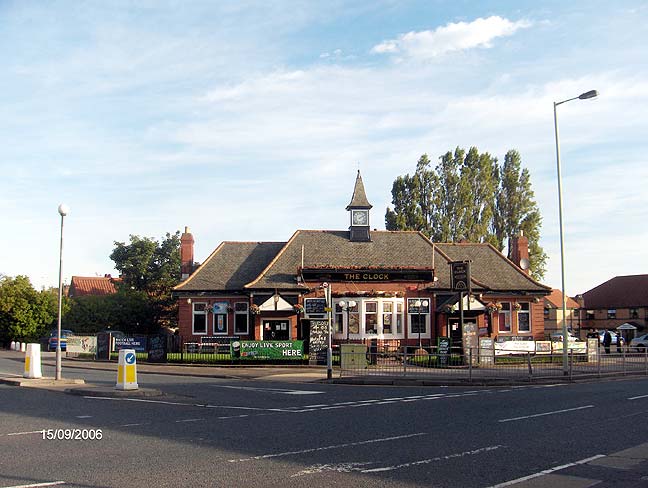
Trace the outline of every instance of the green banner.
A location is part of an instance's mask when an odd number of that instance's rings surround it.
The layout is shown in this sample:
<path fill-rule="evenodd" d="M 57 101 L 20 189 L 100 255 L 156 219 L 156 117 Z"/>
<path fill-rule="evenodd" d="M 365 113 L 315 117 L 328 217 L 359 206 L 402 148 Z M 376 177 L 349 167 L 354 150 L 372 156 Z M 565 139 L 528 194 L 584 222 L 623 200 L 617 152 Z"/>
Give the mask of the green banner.
<path fill-rule="evenodd" d="M 304 358 L 303 349 L 303 341 L 299 340 L 293 341 L 235 341 L 231 343 L 231 354 L 233 358 L 240 358 L 246 360 L 299 360 Z"/>

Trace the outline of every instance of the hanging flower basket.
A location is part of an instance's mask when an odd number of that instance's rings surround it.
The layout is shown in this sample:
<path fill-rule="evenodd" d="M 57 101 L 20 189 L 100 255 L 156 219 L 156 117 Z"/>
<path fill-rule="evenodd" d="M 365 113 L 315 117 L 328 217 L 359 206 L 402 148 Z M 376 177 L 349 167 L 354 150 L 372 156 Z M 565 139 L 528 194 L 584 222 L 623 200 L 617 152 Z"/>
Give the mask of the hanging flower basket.
<path fill-rule="evenodd" d="M 300 314 L 304 312 L 304 308 L 303 305 L 299 304 L 295 304 L 293 307 L 296 313 Z"/>
<path fill-rule="evenodd" d="M 489 302 L 486 306 L 487 309 L 489 313 L 494 313 L 501 310 L 503 308 L 502 307 L 501 303 L 493 302 Z"/>
<path fill-rule="evenodd" d="M 259 306 L 255 304 L 254 304 L 250 306 L 250 311 L 253 315 L 257 315 L 260 314 L 261 311 Z"/>
<path fill-rule="evenodd" d="M 234 311 L 233 307 L 232 307 L 228 305 L 227 307 L 227 311 L 228 313 L 232 313 Z"/>
<path fill-rule="evenodd" d="M 520 303 L 515 302 L 513 305 L 513 309 L 516 311 L 520 311 L 521 309 L 522 308 Z"/>

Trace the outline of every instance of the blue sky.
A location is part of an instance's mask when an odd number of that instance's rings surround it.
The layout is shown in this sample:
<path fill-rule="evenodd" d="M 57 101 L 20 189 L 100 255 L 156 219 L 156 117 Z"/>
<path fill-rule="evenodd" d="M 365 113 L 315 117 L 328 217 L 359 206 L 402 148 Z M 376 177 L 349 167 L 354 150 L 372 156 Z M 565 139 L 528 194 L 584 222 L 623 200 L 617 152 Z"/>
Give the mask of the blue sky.
<path fill-rule="evenodd" d="M 579 294 L 615 276 L 648 273 L 646 210 L 648 206 L 648 56 L 648 7 L 641 1 L 377 1 L 87 1 L 28 2 L 0 0 L 0 200 L 4 233 L 0 239 L 0 274 L 29 276 L 36 287 L 57 285 L 60 202 L 72 208 L 65 222 L 64 278 L 115 273 L 110 257 L 115 241 L 128 241 L 129 234 L 158 238 L 189 225 L 196 240 L 196 260 L 203 261 L 222 240 L 286 241 L 296 229 L 344 229 L 356 170 L 360 167 L 372 209 L 372 227 L 382 228 L 394 178 L 413 171 L 420 154 L 427 153 L 433 161 L 450 149 L 475 146 L 502 159 L 507 149 L 518 149 L 528 170 L 543 218 L 542 245 L 550 258 L 544 283 L 560 288 L 560 271 L 553 103 L 595 88 L 601 97 L 559 106 L 563 177 L 567 293 Z"/>

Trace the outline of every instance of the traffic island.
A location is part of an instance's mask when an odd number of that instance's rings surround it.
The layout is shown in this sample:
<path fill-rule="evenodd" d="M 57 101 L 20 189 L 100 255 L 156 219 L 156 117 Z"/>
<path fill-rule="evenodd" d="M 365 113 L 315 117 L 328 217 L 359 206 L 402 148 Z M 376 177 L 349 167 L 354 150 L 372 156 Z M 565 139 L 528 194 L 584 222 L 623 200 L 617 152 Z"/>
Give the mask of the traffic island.
<path fill-rule="evenodd" d="M 121 398 L 131 398 L 154 397 L 162 396 L 163 394 L 160 390 L 151 388 L 139 388 L 135 390 L 120 390 L 113 387 L 105 386 L 88 386 L 84 387 L 66 388 L 64 392 L 68 394 L 82 396 L 98 397 Z"/>
<path fill-rule="evenodd" d="M 82 385 L 86 382 L 82 379 L 63 379 L 57 380 L 51 377 L 32 378 L 16 377 L 4 377 L 0 379 L 0 383 L 14 386 L 51 389 L 54 389 L 58 387 L 67 387 L 73 385 Z"/>

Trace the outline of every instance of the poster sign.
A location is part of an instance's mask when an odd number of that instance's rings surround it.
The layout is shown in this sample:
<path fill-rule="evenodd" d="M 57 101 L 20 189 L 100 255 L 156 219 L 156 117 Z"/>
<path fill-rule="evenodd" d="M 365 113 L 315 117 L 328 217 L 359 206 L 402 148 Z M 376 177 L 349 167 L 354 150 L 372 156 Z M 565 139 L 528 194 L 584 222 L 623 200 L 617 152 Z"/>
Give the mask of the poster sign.
<path fill-rule="evenodd" d="M 148 342 L 148 362 L 155 362 L 159 363 L 166 362 L 166 355 L 167 337 L 163 335 L 157 335 L 150 338 Z"/>
<path fill-rule="evenodd" d="M 536 350 L 536 354 L 551 354 L 552 350 L 551 345 L 551 341 L 536 341 L 535 344 Z"/>
<path fill-rule="evenodd" d="M 97 334 L 96 339 L 96 358 L 100 360 L 110 360 L 110 341 L 111 335 L 108 333 L 102 332 Z"/>
<path fill-rule="evenodd" d="M 494 365 L 494 358 L 495 354 L 494 349 L 494 339 L 486 337 L 479 338 L 479 363 L 487 365 Z"/>
<path fill-rule="evenodd" d="M 310 320 L 309 352 L 309 363 L 313 365 L 318 364 L 326 364 L 327 359 L 328 337 L 328 320 Z"/>
<path fill-rule="evenodd" d="M 495 342 L 495 356 L 534 353 L 536 350 L 535 341 L 531 340 L 505 340 Z"/>
<path fill-rule="evenodd" d="M 437 349 L 439 360 L 439 364 L 444 365 L 448 365 L 448 359 L 450 355 L 451 351 L 451 346 L 452 342 L 450 337 L 437 337 Z"/>
<path fill-rule="evenodd" d="M 147 348 L 147 337 L 114 337 L 114 348 L 118 351 L 124 349 L 133 349 L 137 352 L 145 352 Z"/>
<path fill-rule="evenodd" d="M 242 360 L 298 360 L 303 359 L 303 341 L 240 341 L 238 345 L 238 353 Z M 230 354 L 234 355 L 233 349 Z"/>
<path fill-rule="evenodd" d="M 304 301 L 305 314 L 326 314 L 326 298 L 306 298 Z"/>
<path fill-rule="evenodd" d="M 88 353 L 95 354 L 97 345 L 97 338 L 94 336 L 69 336 L 67 339 L 67 352 L 74 353 Z"/>

